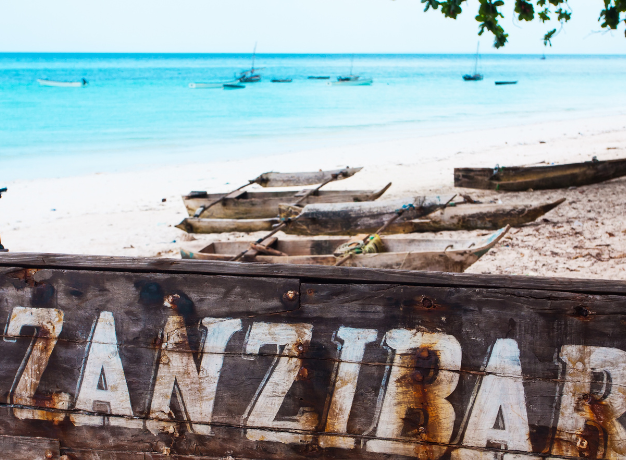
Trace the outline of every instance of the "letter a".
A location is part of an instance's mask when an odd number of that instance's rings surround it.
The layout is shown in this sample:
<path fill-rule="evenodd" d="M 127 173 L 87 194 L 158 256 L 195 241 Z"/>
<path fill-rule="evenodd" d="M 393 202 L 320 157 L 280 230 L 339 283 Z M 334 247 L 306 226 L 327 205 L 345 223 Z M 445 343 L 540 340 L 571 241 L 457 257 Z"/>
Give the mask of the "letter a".
<path fill-rule="evenodd" d="M 105 424 L 108 418 L 108 425 L 132 428 L 143 428 L 143 421 L 124 418 L 133 416 L 128 389 L 117 343 L 114 318 L 112 312 L 101 312 L 92 339 L 80 389 L 75 406 L 76 409 L 91 412 L 101 412 L 105 409 L 107 414 L 120 416 L 122 417 L 110 417 L 81 414 L 72 414 L 70 417 L 74 425 L 91 425 L 100 426 Z"/>

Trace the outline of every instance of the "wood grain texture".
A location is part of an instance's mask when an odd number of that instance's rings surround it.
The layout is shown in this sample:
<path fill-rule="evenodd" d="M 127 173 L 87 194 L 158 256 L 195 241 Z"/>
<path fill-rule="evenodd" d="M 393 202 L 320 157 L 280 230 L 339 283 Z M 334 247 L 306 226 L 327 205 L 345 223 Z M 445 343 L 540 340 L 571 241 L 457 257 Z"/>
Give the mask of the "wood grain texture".
<path fill-rule="evenodd" d="M 105 256 L 35 253 L 7 253 L 0 255 L 0 270 L 13 270 L 9 267 L 41 267 L 73 269 L 138 272 L 149 273 L 153 272 L 191 274 L 275 277 L 281 278 L 291 277 L 307 280 L 327 279 L 337 281 L 379 283 L 394 283 L 412 285 L 471 287 L 498 287 L 507 286 L 513 288 L 564 291 L 603 294 L 626 294 L 626 282 L 617 280 L 583 280 L 568 278 L 555 278 L 506 275 L 484 275 L 392 270 L 383 270 L 363 268 L 312 266 L 297 266 L 285 264 L 258 265 L 235 262 L 205 261 Z"/>
<path fill-rule="evenodd" d="M 454 168 L 454 181 L 455 187 L 459 187 L 505 191 L 518 191 L 566 188 L 572 186 L 580 186 L 598 183 L 626 175 L 626 158 L 606 161 L 589 161 L 585 162 L 559 165 L 482 168 Z"/>
<path fill-rule="evenodd" d="M 259 219 L 272 218 L 278 216 L 278 208 L 280 204 L 297 202 L 302 192 L 287 192 L 283 191 L 269 192 L 253 192 L 242 190 L 242 194 L 235 198 L 228 197 L 218 204 L 205 211 L 202 216 L 211 219 Z M 302 205 L 314 203 L 353 202 L 376 200 L 388 189 L 391 184 L 379 190 L 355 190 L 337 191 L 321 190 L 307 197 Z M 223 194 L 207 194 L 201 197 L 191 196 L 183 196 L 183 201 L 190 218 L 200 206 L 205 206 L 220 198 Z"/>
<path fill-rule="evenodd" d="M 38 437 L 57 442 L 67 459 L 325 458 L 340 459 L 426 458 L 430 459 L 519 458 L 621 458 L 624 447 L 622 417 L 626 412 L 626 364 L 626 294 L 575 291 L 548 289 L 548 282 L 524 288 L 494 281 L 490 286 L 461 286 L 448 274 L 447 285 L 354 280 L 351 269 L 329 271 L 340 276 L 288 276 L 283 272 L 261 277 L 250 265 L 218 264 L 212 268 L 241 267 L 236 276 L 218 273 L 176 273 L 135 265 L 135 271 L 111 267 L 101 270 L 93 257 L 87 267 L 56 267 L 43 263 L 31 268 L 0 266 L 0 318 L 5 318 L 0 349 L 0 435 Z"/>

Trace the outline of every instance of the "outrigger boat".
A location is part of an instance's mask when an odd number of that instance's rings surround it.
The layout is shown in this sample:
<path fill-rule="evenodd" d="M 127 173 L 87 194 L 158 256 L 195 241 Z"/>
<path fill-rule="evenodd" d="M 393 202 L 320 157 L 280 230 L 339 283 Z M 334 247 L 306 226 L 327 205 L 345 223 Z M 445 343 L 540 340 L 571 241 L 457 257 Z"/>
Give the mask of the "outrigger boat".
<path fill-rule="evenodd" d="M 272 219 L 267 217 L 256 219 L 251 219 L 250 214 L 246 214 L 247 219 L 201 219 L 202 215 L 214 207 L 228 205 L 227 201 L 242 198 L 246 195 L 245 187 L 255 183 L 264 187 L 286 187 L 305 186 L 319 184 L 316 188 L 301 191 L 290 194 L 291 201 L 288 196 L 282 196 L 282 202 L 290 202 L 296 205 L 303 203 L 313 197 L 318 196 L 321 188 L 331 182 L 345 179 L 359 172 L 363 168 L 351 168 L 347 167 L 343 169 L 322 171 L 286 173 L 270 172 L 264 173 L 229 193 L 219 196 L 215 199 L 197 203 L 197 207 L 192 217 L 184 219 L 177 227 L 188 232 L 210 233 L 228 231 L 255 231 L 268 229 L 277 222 L 276 218 Z M 186 197 L 204 199 L 205 192 L 193 192 Z M 278 203 L 276 205 L 269 217 L 278 216 Z M 253 195 L 253 200 L 247 203 L 257 204 L 261 205 L 264 199 L 255 202 L 254 198 L 260 198 Z M 391 183 L 379 192 L 384 193 Z M 243 208 L 249 206 L 243 202 Z"/>
<path fill-rule="evenodd" d="M 382 251 L 373 253 L 353 254 L 342 263 L 343 266 L 385 269 L 441 271 L 450 272 L 463 272 L 503 238 L 510 227 L 506 227 L 488 236 L 465 240 L 459 239 L 427 239 L 404 237 L 382 237 Z M 335 237 L 330 236 L 321 238 L 279 239 L 275 237 L 269 238 L 262 245 L 256 244 L 252 241 L 235 241 L 213 242 L 198 251 L 181 249 L 182 259 L 215 260 L 229 261 L 253 244 L 254 248 L 248 251 L 241 260 L 245 262 L 322 265 L 337 265 L 338 258 L 335 254 L 336 249 L 352 240 L 348 237 Z"/>
<path fill-rule="evenodd" d="M 387 229 L 387 233 L 409 233 L 413 231 L 413 220 L 427 215 L 444 206 L 452 200 L 455 195 L 426 197 L 421 196 L 390 200 L 361 202 L 319 203 L 307 205 L 303 208 L 296 205 L 282 204 L 278 206 L 280 217 L 261 219 L 208 219 L 193 217 L 186 218 L 176 227 L 189 233 L 251 232 L 271 230 L 281 223 L 287 223 L 283 231 L 288 234 L 311 235 L 351 235 L 374 232 L 393 217 L 399 209 L 404 209 L 403 215 Z"/>
<path fill-rule="evenodd" d="M 79 81 L 57 81 L 45 79 L 37 79 L 38 83 L 42 86 L 55 87 L 84 87 L 88 85 L 88 81 L 83 78 Z"/>
<path fill-rule="evenodd" d="M 465 230 L 493 230 L 507 226 L 515 227 L 532 222 L 564 202 L 565 197 L 553 202 L 537 204 L 523 204 L 467 203 L 450 203 L 447 207 L 437 210 L 420 220 L 413 221 L 413 232 L 431 232 Z"/>
<path fill-rule="evenodd" d="M 261 219 L 277 217 L 279 205 L 295 201 L 307 194 L 310 191 L 306 189 L 298 192 L 288 191 L 249 191 L 243 190 L 227 195 L 222 201 L 206 210 L 203 215 L 208 218 L 223 219 Z M 344 191 L 326 190 L 319 190 L 307 196 L 302 204 L 320 203 L 374 201 L 384 194 L 392 184 L 390 183 L 379 190 L 348 190 Z M 209 193 L 202 191 L 197 191 L 182 197 L 189 216 L 193 216 L 200 207 L 204 207 L 220 198 L 223 194 Z"/>
<path fill-rule="evenodd" d="M 454 168 L 454 183 L 456 187 L 508 191 L 518 191 L 566 188 L 573 186 L 579 186 L 593 184 L 620 177 L 626 176 L 626 159 L 599 161 L 594 157 L 592 161 L 559 165 L 536 166 L 503 167 L 497 166 L 493 168 Z"/>
<path fill-rule="evenodd" d="M 302 208 L 297 206 L 283 205 L 279 207 L 281 220 L 292 219 L 284 229 L 284 233 L 303 235 L 353 235 L 363 233 L 373 233 L 388 221 L 401 209 L 405 209 L 401 217 L 393 222 L 387 229 L 387 233 L 411 233 L 413 229 L 413 220 L 427 215 L 447 205 L 456 195 L 444 196 L 419 196 L 388 200 L 358 203 L 320 203 L 307 205 Z"/>

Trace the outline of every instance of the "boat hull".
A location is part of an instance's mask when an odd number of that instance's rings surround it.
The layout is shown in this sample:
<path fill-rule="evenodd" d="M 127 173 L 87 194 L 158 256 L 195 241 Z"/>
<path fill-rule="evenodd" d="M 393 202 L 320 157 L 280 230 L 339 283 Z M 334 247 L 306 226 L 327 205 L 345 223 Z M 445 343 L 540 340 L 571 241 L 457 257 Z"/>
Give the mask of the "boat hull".
<path fill-rule="evenodd" d="M 518 191 L 567 188 L 573 186 L 580 186 L 593 184 L 620 177 L 626 176 L 626 159 L 617 159 L 619 160 L 597 161 L 560 165 L 525 167 L 503 167 L 496 170 L 489 168 L 454 168 L 454 181 L 455 187 L 495 190 L 502 191 Z"/>
<path fill-rule="evenodd" d="M 396 215 L 397 210 L 408 205 L 413 206 L 408 209 L 386 229 L 384 233 L 410 233 L 414 231 L 412 220 L 429 214 L 443 207 L 454 198 L 455 195 L 426 197 L 422 196 L 391 200 L 359 203 L 331 203 L 307 205 L 302 209 L 291 206 L 280 206 L 280 218 L 299 216 L 285 228 L 284 233 L 302 235 L 352 235 L 364 233 L 374 233 Z"/>
<path fill-rule="evenodd" d="M 508 230 L 508 226 L 486 237 L 475 240 L 421 239 L 411 238 L 383 238 L 384 247 L 389 247 L 390 252 L 351 255 L 341 266 L 383 269 L 416 270 L 455 272 L 463 272 L 500 241 Z M 348 241 L 348 238 L 329 238 L 323 239 L 303 239 L 279 241 L 276 246 L 277 250 L 288 254 L 293 251 L 300 254 L 286 256 L 258 255 L 251 259 L 243 259 L 244 262 L 251 262 L 277 264 L 282 263 L 302 265 L 335 265 L 337 259 L 332 253 L 336 247 Z M 187 259 L 227 261 L 248 247 L 249 242 L 216 242 L 198 251 L 181 249 L 181 258 Z"/>
<path fill-rule="evenodd" d="M 357 80 L 353 80 L 337 81 L 328 82 L 329 85 L 334 86 L 367 86 L 372 84 L 373 83 L 373 79 L 361 79 Z"/>
<path fill-rule="evenodd" d="M 234 198 L 225 198 L 219 203 L 205 210 L 202 216 L 206 218 L 223 219 L 259 219 L 277 217 L 279 205 L 285 203 L 294 202 L 299 199 L 298 193 L 282 191 L 276 192 L 266 192 L 246 192 Z M 316 194 L 308 196 L 302 204 L 344 202 L 355 202 L 372 201 L 382 196 L 391 185 L 390 183 L 380 190 L 332 191 L 319 190 Z M 205 206 L 219 199 L 223 194 L 193 194 L 182 197 L 189 216 L 193 216 L 199 207 Z"/>
<path fill-rule="evenodd" d="M 233 82 L 219 83 L 218 82 L 212 83 L 204 83 L 198 82 L 200 83 L 189 83 L 189 88 L 194 89 L 221 89 L 223 88 L 225 84 L 237 84 L 237 82 Z"/>
<path fill-rule="evenodd" d="M 539 204 L 463 204 L 440 209 L 428 215 L 425 219 L 413 221 L 413 232 L 431 232 L 465 230 L 493 230 L 507 226 L 516 227 L 533 221 L 542 216 L 565 201 L 564 197 L 554 202 Z"/>
<path fill-rule="evenodd" d="M 38 83 L 42 86 L 53 87 L 64 87 L 69 88 L 84 87 L 88 84 L 81 81 L 74 82 L 46 80 L 42 79 L 37 79 Z"/>
<path fill-rule="evenodd" d="M 213 233 L 236 232 L 246 232 L 271 231 L 275 225 L 280 223 L 279 218 L 251 219 L 212 219 L 188 217 L 175 227 L 189 233 Z"/>

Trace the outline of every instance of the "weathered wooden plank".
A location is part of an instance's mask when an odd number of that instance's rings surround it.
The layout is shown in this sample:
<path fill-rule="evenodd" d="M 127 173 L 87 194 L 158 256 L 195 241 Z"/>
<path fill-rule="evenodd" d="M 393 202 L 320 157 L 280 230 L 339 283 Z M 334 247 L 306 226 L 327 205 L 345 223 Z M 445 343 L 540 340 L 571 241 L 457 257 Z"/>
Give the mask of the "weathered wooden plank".
<path fill-rule="evenodd" d="M 469 287 L 499 287 L 506 286 L 512 288 L 578 292 L 602 294 L 626 294 L 626 282 L 617 280 L 586 279 L 583 283 L 579 279 L 497 275 L 481 275 L 415 271 L 409 272 L 398 270 L 317 266 L 301 266 L 274 264 L 270 265 L 233 262 L 186 260 L 80 255 L 24 253 L 8 253 L 0 255 L 0 269 L 15 270 L 9 267 L 42 267 L 70 269 L 98 270 L 149 273 L 153 272 L 191 274 L 275 277 L 281 278 L 292 277 L 307 280 L 326 279 L 336 281 L 378 283 L 395 283 L 411 285 Z"/>
<path fill-rule="evenodd" d="M 59 441 L 55 439 L 40 438 L 25 436 L 10 436 L 0 435 L 0 450 L 3 459 L 20 460 L 58 460 L 60 455 L 60 448 Z"/>
<path fill-rule="evenodd" d="M 164 456 L 231 458 L 443 458 L 464 459 L 493 456 L 619 458 L 624 447 L 620 418 L 626 410 L 626 344 L 622 331 L 626 320 L 626 296 L 516 288 L 509 285 L 488 288 L 349 282 L 330 278 L 301 283 L 299 278 L 209 275 L 60 269 L 42 265 L 40 271 L 16 269 L 0 271 L 0 318 L 7 318 L 0 347 L 0 403 L 7 411 L 0 416 L 0 434 L 58 438 L 64 453 L 77 458 L 160 458 Z"/>

